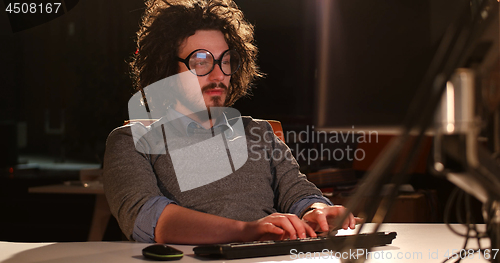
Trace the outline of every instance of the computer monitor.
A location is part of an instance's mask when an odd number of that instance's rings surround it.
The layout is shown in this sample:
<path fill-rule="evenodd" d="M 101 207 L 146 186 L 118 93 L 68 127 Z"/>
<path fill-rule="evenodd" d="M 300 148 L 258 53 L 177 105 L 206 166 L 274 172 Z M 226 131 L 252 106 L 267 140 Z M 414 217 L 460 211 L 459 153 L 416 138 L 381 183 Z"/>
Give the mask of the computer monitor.
<path fill-rule="evenodd" d="M 467 125 L 469 133 L 453 134 L 458 139 L 446 144 L 443 148 L 469 162 L 456 158 L 452 161 L 462 162 L 463 173 L 482 183 L 483 172 L 498 184 L 498 171 L 500 97 L 499 64 L 499 37 L 498 2 L 473 0 L 460 8 L 460 16 L 451 16 L 449 20 L 435 14 L 437 9 L 458 6 L 465 1 L 439 1 L 439 5 L 433 3 L 400 3 L 397 9 L 394 3 L 363 3 L 355 1 L 318 1 L 320 37 L 318 51 L 317 117 L 316 121 L 317 129 L 328 130 L 340 130 L 354 126 L 360 129 L 379 129 L 402 128 L 405 123 L 406 133 L 395 141 L 383 157 L 376 160 L 375 168 L 366 177 L 357 194 L 351 201 L 352 205 L 369 192 L 378 193 L 386 178 L 390 178 L 394 190 L 392 196 L 397 193 L 398 185 L 408 177 L 409 158 L 404 157 L 406 143 L 412 143 L 410 128 L 430 126 L 443 89 L 456 68 L 465 67 L 475 71 L 475 86 L 474 119 Z M 438 31 L 445 32 L 443 44 L 437 49 Z M 417 91 L 421 96 L 418 104 L 410 105 Z M 410 155 L 416 155 L 419 143 L 414 143 Z M 483 149 L 485 145 L 494 146 L 493 152 L 496 156 Z M 480 130 L 489 130 L 491 137 L 481 136 Z M 383 212 L 378 218 L 381 223 L 388 209 L 378 209 Z M 366 205 L 369 215 L 375 211 L 372 205 Z M 449 167 L 443 167 L 435 170 L 444 174 Z M 398 168 L 397 161 L 404 158 L 405 164 Z M 488 185 L 484 184 L 486 194 L 491 193 Z M 412 9 L 401 8 L 412 4 L 416 7 Z M 470 147 L 461 141 L 473 141 Z M 454 108 L 454 117 L 461 112 Z M 414 31 L 402 32 L 413 27 Z M 430 56 L 437 54 L 430 63 Z M 396 165 L 394 176 L 390 175 Z M 439 24 L 447 26 L 435 28 Z M 455 26 L 447 30 L 448 25 Z M 378 26 L 378 30 L 369 30 Z M 470 159 L 477 162 L 471 164 Z M 476 168 L 481 171 L 472 171 Z"/>
<path fill-rule="evenodd" d="M 456 18 L 466 1 L 457 0 L 423 1 L 373 1 L 352 0 L 348 1 L 316 1 L 318 15 L 317 28 L 318 34 L 316 99 L 315 108 L 315 125 L 317 130 L 343 130 L 347 129 L 376 130 L 382 133 L 396 134 L 400 129 L 411 102 L 416 93 L 443 33 L 448 25 Z"/>

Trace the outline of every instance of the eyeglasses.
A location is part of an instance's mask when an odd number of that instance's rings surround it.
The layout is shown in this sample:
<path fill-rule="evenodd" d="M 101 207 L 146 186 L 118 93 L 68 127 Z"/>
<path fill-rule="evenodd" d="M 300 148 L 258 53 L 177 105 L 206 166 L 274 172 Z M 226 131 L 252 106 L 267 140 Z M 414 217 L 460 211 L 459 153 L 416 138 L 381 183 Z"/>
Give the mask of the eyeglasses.
<path fill-rule="evenodd" d="M 235 73 L 240 67 L 241 61 L 239 54 L 234 50 L 227 50 L 222 54 L 220 59 L 216 60 L 211 52 L 207 50 L 201 49 L 197 49 L 189 54 L 185 59 L 177 58 L 178 61 L 183 62 L 190 71 L 194 74 L 198 76 L 204 76 L 212 72 L 216 64 L 219 66 L 224 75 L 229 76 Z"/>

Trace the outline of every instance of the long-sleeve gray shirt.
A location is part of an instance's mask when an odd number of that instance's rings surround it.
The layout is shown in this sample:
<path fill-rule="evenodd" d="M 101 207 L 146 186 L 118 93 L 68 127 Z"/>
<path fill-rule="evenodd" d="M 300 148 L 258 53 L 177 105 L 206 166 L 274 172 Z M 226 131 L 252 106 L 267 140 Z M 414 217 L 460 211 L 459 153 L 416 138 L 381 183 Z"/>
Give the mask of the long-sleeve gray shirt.
<path fill-rule="evenodd" d="M 107 141 L 103 177 L 105 192 L 112 214 L 116 217 L 123 232 L 129 239 L 147 242 L 154 242 L 154 228 L 163 208 L 171 202 L 187 208 L 228 218 L 245 221 L 254 221 L 275 212 L 288 212 L 300 215 L 306 207 L 315 202 L 331 204 L 311 182 L 307 181 L 305 176 L 299 172 L 299 168 L 288 147 L 274 135 L 268 122 L 241 116 L 246 143 L 247 160 L 239 167 L 233 167 L 233 172 L 221 178 L 199 186 L 186 188 L 179 171 L 174 164 L 178 165 L 173 149 L 186 144 L 185 138 L 186 133 L 172 122 L 166 122 L 161 125 L 144 127 L 140 122 L 118 128 L 111 132 Z M 211 130 L 195 129 L 195 133 L 200 134 L 206 140 L 222 134 L 228 128 L 223 125 Z M 159 132 L 171 135 L 153 138 L 146 135 L 141 139 L 134 140 L 133 130 L 150 134 Z M 195 159 L 186 161 L 187 165 L 197 166 L 201 163 Z M 237 139 L 227 137 L 225 142 Z M 205 149 L 210 152 L 214 149 Z"/>

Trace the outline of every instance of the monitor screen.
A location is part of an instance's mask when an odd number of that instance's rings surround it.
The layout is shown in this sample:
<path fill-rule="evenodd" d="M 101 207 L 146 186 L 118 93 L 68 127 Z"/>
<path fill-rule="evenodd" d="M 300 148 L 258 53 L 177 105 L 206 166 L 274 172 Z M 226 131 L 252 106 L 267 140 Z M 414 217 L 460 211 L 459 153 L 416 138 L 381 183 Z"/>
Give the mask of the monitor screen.
<path fill-rule="evenodd" d="M 440 39 L 446 27 L 457 15 L 467 1 L 369 1 L 351 0 L 349 1 L 317 1 L 318 18 L 317 25 L 318 36 L 317 61 L 317 74 L 315 112 L 316 127 L 323 130 L 348 128 L 371 129 L 390 131 L 401 126 L 410 104 L 433 56 Z"/>

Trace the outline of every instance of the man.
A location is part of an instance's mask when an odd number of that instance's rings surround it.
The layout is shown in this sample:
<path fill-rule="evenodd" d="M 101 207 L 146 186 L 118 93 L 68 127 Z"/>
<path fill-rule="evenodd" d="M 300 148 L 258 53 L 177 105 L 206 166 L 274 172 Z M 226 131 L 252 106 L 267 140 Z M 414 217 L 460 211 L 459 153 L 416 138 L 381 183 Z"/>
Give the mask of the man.
<path fill-rule="evenodd" d="M 222 107 L 231 105 L 239 98 L 245 95 L 252 80 L 261 75 L 255 65 L 256 49 L 253 43 L 253 29 L 233 2 L 229 0 L 208 1 L 192 0 L 169 2 L 165 1 L 149 1 L 138 38 L 138 50 L 131 64 L 143 106 L 147 109 L 148 116 L 162 117 L 150 127 L 138 123 L 116 129 L 108 137 L 104 167 L 104 186 L 110 209 L 128 238 L 143 242 L 202 244 L 276 239 L 316 237 L 315 231 L 328 231 L 332 226 L 333 219 L 344 214 L 345 208 L 331 204 L 314 185 L 306 180 L 285 144 L 274 136 L 268 123 L 247 117 L 232 118 Z M 150 92 L 155 84 L 160 91 L 173 85 L 172 93 L 162 99 Z M 357 220 L 350 214 L 341 227 L 353 229 Z M 231 172 L 224 174 L 224 164 Z"/>

